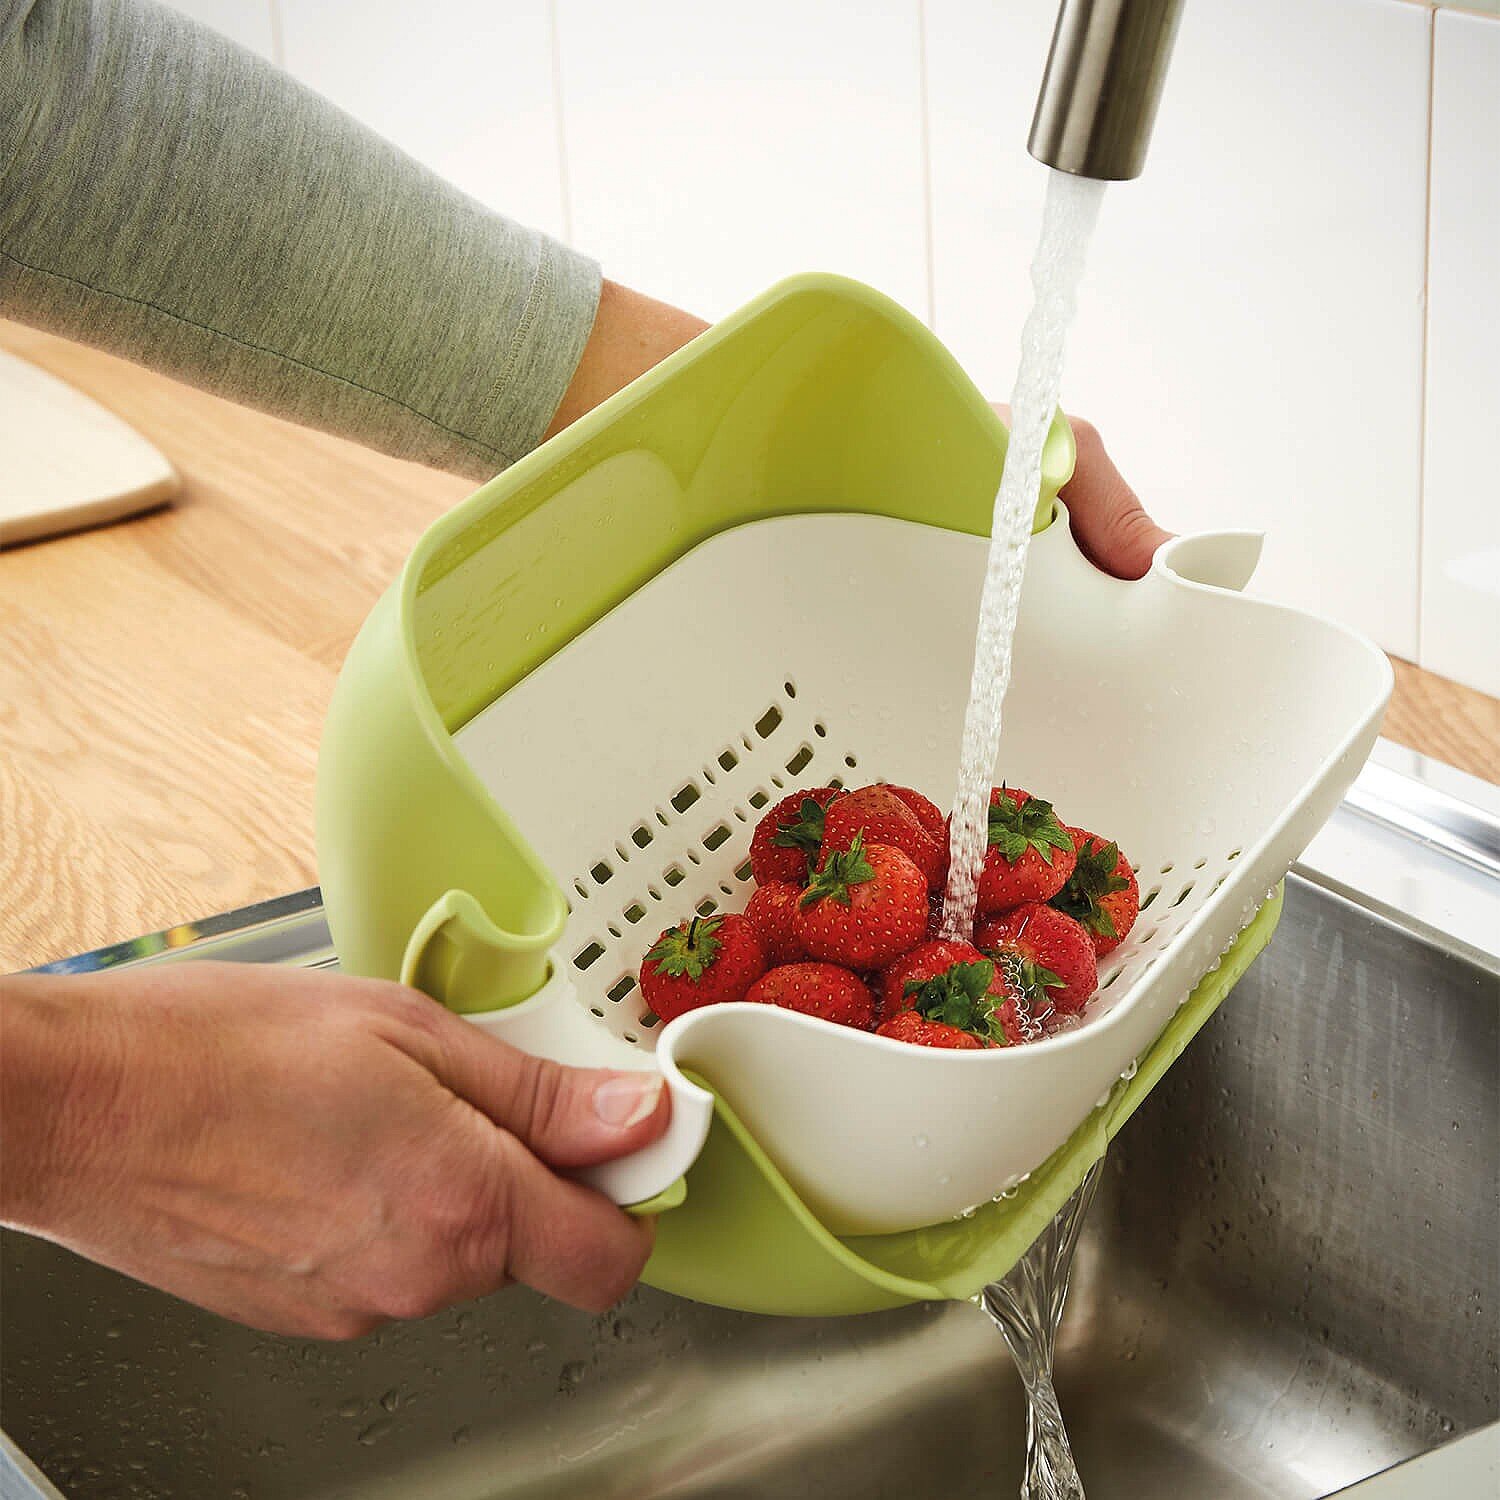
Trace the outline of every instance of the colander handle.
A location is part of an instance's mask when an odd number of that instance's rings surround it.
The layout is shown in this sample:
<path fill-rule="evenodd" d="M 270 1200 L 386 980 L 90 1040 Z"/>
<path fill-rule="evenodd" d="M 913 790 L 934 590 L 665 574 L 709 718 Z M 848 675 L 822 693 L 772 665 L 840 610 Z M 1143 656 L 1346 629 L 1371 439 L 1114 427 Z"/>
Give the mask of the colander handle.
<path fill-rule="evenodd" d="M 466 1020 L 523 1052 L 573 1066 L 661 1072 L 671 1095 L 671 1118 L 663 1136 L 635 1153 L 569 1174 L 634 1212 L 657 1212 L 683 1201 L 682 1178 L 701 1152 L 712 1121 L 715 1095 L 685 1077 L 670 1058 L 659 1057 L 617 1037 L 580 1004 L 563 963 L 554 956 L 548 981 L 531 997 L 501 1008 L 475 1009 L 474 979 L 486 972 L 486 951 L 496 940 L 493 927 L 477 901 L 466 892 L 450 891 L 434 903 L 413 932 L 403 957 L 401 979 L 451 1008 L 460 1010 Z"/>

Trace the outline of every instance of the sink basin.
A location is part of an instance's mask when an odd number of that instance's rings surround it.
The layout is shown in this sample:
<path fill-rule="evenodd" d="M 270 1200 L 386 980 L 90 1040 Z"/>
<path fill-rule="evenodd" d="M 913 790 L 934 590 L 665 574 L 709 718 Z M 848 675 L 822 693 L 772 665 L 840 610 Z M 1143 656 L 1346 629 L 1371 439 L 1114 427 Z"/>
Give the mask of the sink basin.
<path fill-rule="evenodd" d="M 1116 1142 L 1083 1240 L 1059 1347 L 1057 1383 L 1089 1497 L 1321 1497 L 1497 1418 L 1500 984 L 1493 962 L 1294 876 L 1277 939 Z M 729 1313 L 642 1291 L 597 1319 L 518 1289 L 344 1346 L 268 1337 L 226 1323 L 34 1239 L 12 1234 L 4 1239 L 2 1416 L 8 1436 L 66 1497 L 234 1497 L 257 1500 L 681 1497 L 1010 1495 L 1019 1485 L 1023 1398 L 999 1337 L 971 1304 L 932 1305 L 841 1320 L 779 1320 Z M 285 919 L 276 942 L 302 962 L 327 960 L 315 909 Z M 16 1495 L 49 1493 L 11 1470 Z"/>

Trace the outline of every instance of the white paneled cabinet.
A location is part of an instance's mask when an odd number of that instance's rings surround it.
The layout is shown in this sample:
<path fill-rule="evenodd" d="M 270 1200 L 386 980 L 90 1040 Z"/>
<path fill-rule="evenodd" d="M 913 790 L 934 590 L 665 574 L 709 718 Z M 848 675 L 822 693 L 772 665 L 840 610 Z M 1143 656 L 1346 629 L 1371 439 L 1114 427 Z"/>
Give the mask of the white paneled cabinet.
<path fill-rule="evenodd" d="M 1421 363 L 1429 13 L 1397 0 L 1197 0 L 1186 8 L 1150 156 L 1142 179 L 1110 187 L 1094 243 L 1065 376 L 1065 403 L 1096 421 L 1121 467 L 1162 521 L 1177 530 L 1250 525 L 1269 533 L 1257 589 L 1353 623 L 1404 656 L 1416 652 L 1420 513 Z M 1025 274 L 1046 174 L 1024 154 L 1026 133 L 1054 9 L 1051 0 L 928 0 L 937 330 L 989 390 L 1006 392 L 1029 290 Z"/>
<path fill-rule="evenodd" d="M 1500 696 L 1500 465 L 1493 447 L 1500 414 L 1500 116 L 1500 20 L 1440 12 L 1436 20 L 1432 130 L 1433 167 L 1431 191 L 1421 665 Z"/>
<path fill-rule="evenodd" d="M 422 0 L 279 0 L 285 65 L 292 73 L 487 206 L 560 237 L 565 231 L 559 152 L 559 132 L 549 0 Z"/>
<path fill-rule="evenodd" d="M 925 316 L 927 307 L 918 0 L 883 0 L 855 7 L 842 0 L 767 0 L 749 7 L 676 0 L 558 0 L 560 70 L 574 242 L 603 261 L 607 274 L 711 318 L 721 316 L 787 273 L 813 269 L 837 270 L 869 282 Z"/>

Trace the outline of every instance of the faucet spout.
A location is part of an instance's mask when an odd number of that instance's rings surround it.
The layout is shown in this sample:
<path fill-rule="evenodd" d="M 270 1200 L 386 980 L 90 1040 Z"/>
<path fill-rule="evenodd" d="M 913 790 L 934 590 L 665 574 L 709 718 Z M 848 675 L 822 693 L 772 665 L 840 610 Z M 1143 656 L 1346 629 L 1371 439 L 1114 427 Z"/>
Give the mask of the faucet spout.
<path fill-rule="evenodd" d="M 1058 170 L 1103 181 L 1132 179 L 1142 171 L 1183 0 L 1062 0 L 1028 142 L 1030 155 Z"/>

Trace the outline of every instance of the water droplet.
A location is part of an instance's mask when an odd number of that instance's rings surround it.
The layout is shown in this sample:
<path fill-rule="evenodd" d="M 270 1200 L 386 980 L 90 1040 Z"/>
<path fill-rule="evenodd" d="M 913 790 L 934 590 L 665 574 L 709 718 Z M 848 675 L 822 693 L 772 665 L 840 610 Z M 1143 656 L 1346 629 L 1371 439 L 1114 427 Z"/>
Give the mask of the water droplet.
<path fill-rule="evenodd" d="M 466 1425 L 458 1427 L 452 1434 L 451 1439 L 452 1443 L 459 1446 L 467 1444 L 470 1440 L 471 1436 L 470 1428 Z"/>
<path fill-rule="evenodd" d="M 396 1424 L 392 1417 L 387 1416 L 378 1419 L 360 1431 L 356 1440 L 363 1446 L 372 1446 L 390 1433 L 394 1428 Z"/>
<path fill-rule="evenodd" d="M 917 1134 L 914 1138 L 914 1144 L 918 1149 L 926 1148 L 929 1144 L 929 1139 L 927 1135 L 923 1134 Z"/>

